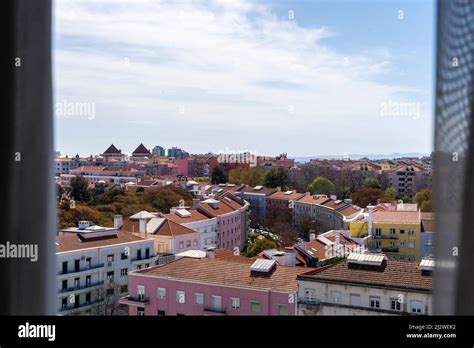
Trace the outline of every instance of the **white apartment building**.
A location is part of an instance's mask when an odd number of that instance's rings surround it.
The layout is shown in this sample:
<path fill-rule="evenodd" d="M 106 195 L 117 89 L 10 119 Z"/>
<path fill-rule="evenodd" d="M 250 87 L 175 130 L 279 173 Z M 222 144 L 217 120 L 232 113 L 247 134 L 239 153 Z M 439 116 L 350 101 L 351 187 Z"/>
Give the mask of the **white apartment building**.
<path fill-rule="evenodd" d="M 387 259 L 384 255 L 376 254 L 350 254 L 347 259 L 329 267 L 316 269 L 298 276 L 298 315 L 432 315 L 432 272 L 434 268 L 434 259 L 423 259 L 420 263 L 393 261 Z"/>
<path fill-rule="evenodd" d="M 154 255 L 153 239 L 147 239 L 117 230 L 117 228 L 108 228 L 97 226 L 93 226 L 87 221 L 80 221 L 77 228 L 67 228 L 60 231 L 56 241 L 57 295 L 57 306 L 59 315 L 116 315 L 121 313 L 121 309 L 118 303 L 119 297 L 128 294 L 128 272 L 135 270 L 169 262 L 175 259 L 173 255 Z"/>

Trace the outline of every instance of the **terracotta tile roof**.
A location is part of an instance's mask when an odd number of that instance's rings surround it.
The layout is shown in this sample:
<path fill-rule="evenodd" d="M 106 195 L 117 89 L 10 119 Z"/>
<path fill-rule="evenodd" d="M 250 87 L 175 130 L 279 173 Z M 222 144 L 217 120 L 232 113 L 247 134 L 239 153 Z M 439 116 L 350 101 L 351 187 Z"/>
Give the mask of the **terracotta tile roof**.
<path fill-rule="evenodd" d="M 290 194 L 286 194 L 285 191 L 278 191 L 268 196 L 267 199 L 283 200 L 288 201 L 293 200 L 297 200 L 304 196 L 306 194 L 302 193 L 298 193 L 295 191 L 291 191 L 291 193 Z"/>
<path fill-rule="evenodd" d="M 239 191 L 240 192 L 241 192 L 249 194 L 261 194 L 267 196 L 272 194 L 277 191 L 276 190 L 275 188 L 271 188 L 263 187 L 261 189 L 257 190 L 256 191 L 255 187 L 250 186 L 246 186 Z"/>
<path fill-rule="evenodd" d="M 236 209 L 234 209 L 228 205 L 224 204 L 220 201 L 219 204 L 218 208 L 213 208 L 210 204 L 201 202 L 198 209 L 203 209 L 211 215 L 213 216 L 217 216 L 233 212 Z"/>
<path fill-rule="evenodd" d="M 154 233 L 154 235 L 163 236 L 171 236 L 173 237 L 181 235 L 192 234 L 197 234 L 199 233 L 195 231 L 180 224 L 170 220 L 166 219 Z"/>
<path fill-rule="evenodd" d="M 136 241 L 144 241 L 145 239 L 129 233 L 118 231 L 116 236 L 108 238 L 101 239 L 89 241 L 83 241 L 79 238 L 77 233 L 69 233 L 61 235 L 56 237 L 56 251 L 57 253 L 90 248 L 103 247 L 133 242 Z"/>
<path fill-rule="evenodd" d="M 380 270 L 357 268 L 350 268 L 346 259 L 327 268 L 310 271 L 297 278 L 319 281 L 317 280 L 338 283 L 346 283 L 357 284 L 363 286 L 368 285 L 407 289 L 412 290 L 431 291 L 432 285 L 432 275 L 423 275 L 417 263 L 397 261 L 385 260 L 386 264 Z"/>
<path fill-rule="evenodd" d="M 215 252 L 215 257 L 214 257 L 216 260 L 225 261 L 244 263 L 250 264 L 254 262 L 255 261 L 242 255 L 235 255 L 233 251 L 228 249 L 224 249 L 222 248 L 220 249 L 216 249 Z"/>
<path fill-rule="evenodd" d="M 359 209 L 356 207 L 352 205 L 348 205 L 348 206 L 338 211 L 344 216 L 350 216 L 360 211 L 362 209 Z"/>
<path fill-rule="evenodd" d="M 298 200 L 298 203 L 303 203 L 310 204 L 321 205 L 331 200 L 330 198 L 321 196 L 317 198 L 313 198 L 315 197 L 311 195 L 307 195 Z"/>
<path fill-rule="evenodd" d="M 139 231 L 139 220 L 132 220 L 128 218 L 124 218 L 123 221 L 123 223 L 120 229 L 121 231 L 128 232 L 133 233 L 131 232 L 138 233 Z"/>
<path fill-rule="evenodd" d="M 274 270 L 267 275 L 256 275 L 251 273 L 250 268 L 251 263 L 244 263 L 205 258 L 199 259 L 185 257 L 164 265 L 158 266 L 135 272 L 133 274 L 144 274 L 151 276 L 167 277 L 167 279 L 188 280 L 199 282 L 230 286 L 235 286 L 256 289 L 270 289 L 278 291 L 295 292 L 297 288 L 296 276 L 308 270 L 301 267 L 294 267 L 277 265 Z"/>
<path fill-rule="evenodd" d="M 420 216 L 419 212 L 405 211 L 377 211 L 373 213 L 373 223 L 397 223 L 416 224 L 420 224 Z"/>
<path fill-rule="evenodd" d="M 121 151 L 116 148 L 112 143 L 104 152 L 103 154 L 121 154 Z"/>
<path fill-rule="evenodd" d="M 133 152 L 132 155 L 135 154 L 149 154 L 151 155 L 150 151 L 141 143 Z"/>
<path fill-rule="evenodd" d="M 197 221 L 200 221 L 209 219 L 210 218 L 203 214 L 198 211 L 193 209 L 194 210 L 187 210 L 191 215 L 187 217 L 182 217 L 180 216 L 176 213 L 163 214 L 163 216 L 170 220 L 180 224 L 185 223 Z"/>

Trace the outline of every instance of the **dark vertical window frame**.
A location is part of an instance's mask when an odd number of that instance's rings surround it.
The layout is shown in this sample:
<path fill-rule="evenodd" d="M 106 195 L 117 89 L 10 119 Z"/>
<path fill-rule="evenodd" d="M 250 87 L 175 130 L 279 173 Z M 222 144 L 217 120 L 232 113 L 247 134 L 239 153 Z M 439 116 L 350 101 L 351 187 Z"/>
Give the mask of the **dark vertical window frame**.
<path fill-rule="evenodd" d="M 38 262 L 17 258 L 0 258 L 0 314 L 9 315 L 36 315 L 55 314 L 54 302 L 56 293 L 55 284 L 56 267 L 55 252 L 56 217 L 54 195 L 52 87 L 51 64 L 51 0 L 7 0 L 0 3 L 0 15 L 2 46 L 0 55 L 1 63 L 1 97 L 0 157 L 3 179 L 0 188 L 0 211 L 2 215 L 2 227 L 0 231 L 0 243 L 32 244 L 38 246 Z M 15 57 L 21 58 L 21 67 L 15 67 Z M 20 153 L 21 161 L 15 161 L 16 152 Z"/>

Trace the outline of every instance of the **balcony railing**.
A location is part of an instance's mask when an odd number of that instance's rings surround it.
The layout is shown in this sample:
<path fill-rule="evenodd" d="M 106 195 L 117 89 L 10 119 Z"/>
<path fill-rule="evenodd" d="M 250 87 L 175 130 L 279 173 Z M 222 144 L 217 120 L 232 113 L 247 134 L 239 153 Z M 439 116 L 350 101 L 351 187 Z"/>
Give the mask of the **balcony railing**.
<path fill-rule="evenodd" d="M 311 306 L 319 306 L 321 305 L 321 301 L 316 299 L 302 299 L 298 301 L 298 304 L 302 305 Z"/>
<path fill-rule="evenodd" d="M 398 239 L 398 236 L 394 235 L 388 235 L 390 236 L 382 235 L 374 235 L 374 239 L 381 240 L 394 240 Z"/>
<path fill-rule="evenodd" d="M 128 295 L 128 296 L 123 297 L 120 299 L 120 303 L 126 304 L 129 303 L 149 303 L 149 297 L 145 297 Z"/>
<path fill-rule="evenodd" d="M 222 314 L 225 314 L 226 312 L 226 308 L 218 308 L 210 306 L 206 306 L 205 308 L 204 306 L 204 311 L 207 312 Z"/>
<path fill-rule="evenodd" d="M 104 301 L 102 300 L 104 299 L 97 299 L 93 301 L 87 301 L 83 303 L 76 306 L 74 305 L 76 304 L 64 305 L 62 306 L 60 310 L 60 312 L 82 309 L 85 307 L 86 307 L 98 304 Z"/>
<path fill-rule="evenodd" d="M 76 273 L 84 272 L 94 270 L 96 270 L 104 267 L 104 264 L 99 264 L 92 266 L 88 266 L 77 269 L 79 270 L 73 269 L 75 270 L 69 270 L 66 272 L 60 272 L 59 275 L 66 275 Z"/>
<path fill-rule="evenodd" d="M 398 247 L 385 247 L 380 250 L 383 252 L 395 253 L 399 251 Z"/>
<path fill-rule="evenodd" d="M 65 293 L 73 291 L 81 290 L 91 288 L 105 284 L 104 283 L 104 281 L 98 281 L 100 282 L 95 282 L 97 283 L 82 285 L 84 286 L 74 287 L 64 288 L 60 290 L 60 293 Z"/>

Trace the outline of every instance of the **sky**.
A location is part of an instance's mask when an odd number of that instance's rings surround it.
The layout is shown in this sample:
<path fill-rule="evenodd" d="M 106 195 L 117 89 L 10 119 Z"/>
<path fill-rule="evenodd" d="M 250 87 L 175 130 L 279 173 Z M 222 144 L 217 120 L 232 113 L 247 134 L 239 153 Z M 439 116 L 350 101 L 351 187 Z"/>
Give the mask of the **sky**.
<path fill-rule="evenodd" d="M 411 152 L 430 153 L 433 148 L 433 119 L 435 2 L 426 0 L 377 1 L 373 0 L 276 0 L 268 1 L 234 0 L 178 1 L 140 0 L 128 1 L 54 0 L 53 44 L 55 125 L 55 147 L 63 155 L 81 155 L 100 154 L 112 143 L 126 153 L 131 153 L 141 142 L 148 148 L 177 146 L 191 153 L 250 151 L 259 155 L 276 155 L 284 152 L 293 157 L 323 155 L 407 153 Z"/>

